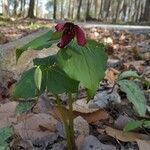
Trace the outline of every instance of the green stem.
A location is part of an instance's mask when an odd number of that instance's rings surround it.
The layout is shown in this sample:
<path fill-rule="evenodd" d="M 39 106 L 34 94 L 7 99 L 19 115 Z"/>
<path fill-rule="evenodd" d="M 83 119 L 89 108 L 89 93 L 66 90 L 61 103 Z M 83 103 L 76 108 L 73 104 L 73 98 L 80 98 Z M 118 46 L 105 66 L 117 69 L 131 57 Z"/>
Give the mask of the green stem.
<path fill-rule="evenodd" d="M 72 148 L 71 150 L 75 150 L 76 149 L 75 145 L 74 134 L 74 129 L 73 116 L 73 109 L 72 105 L 73 101 L 72 95 L 73 94 L 69 93 L 68 98 L 69 113 L 69 125 L 70 137 Z"/>
<path fill-rule="evenodd" d="M 63 122 L 65 127 L 66 136 L 67 140 L 67 144 L 68 150 L 73 150 L 72 139 L 71 137 L 73 136 L 70 134 L 72 134 L 72 130 L 70 133 L 70 117 L 69 115 L 69 120 L 67 116 L 65 116 L 65 112 L 63 111 L 63 107 L 60 99 L 57 94 L 56 96 L 55 94 L 57 105 L 58 103 L 58 108 L 60 113 L 62 117 Z"/>
<path fill-rule="evenodd" d="M 70 131 L 72 143 L 74 140 L 74 131 L 73 118 L 73 109 L 72 105 L 73 101 L 72 96 L 69 92 L 68 106 L 69 104 L 69 116 L 70 114 L 69 119 Z"/>

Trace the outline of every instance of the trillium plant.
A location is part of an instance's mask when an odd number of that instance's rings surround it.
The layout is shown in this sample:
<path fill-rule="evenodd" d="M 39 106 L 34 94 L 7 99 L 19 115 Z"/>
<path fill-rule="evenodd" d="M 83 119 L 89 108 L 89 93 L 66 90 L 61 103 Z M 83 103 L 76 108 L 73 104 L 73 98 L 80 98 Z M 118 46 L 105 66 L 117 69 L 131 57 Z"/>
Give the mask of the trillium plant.
<path fill-rule="evenodd" d="M 87 103 L 93 97 L 96 91 L 99 86 L 100 81 L 104 78 L 106 69 L 107 60 L 107 56 L 104 45 L 95 41 L 86 39 L 84 32 L 79 26 L 69 22 L 62 24 L 57 24 L 55 27 L 55 31 L 51 30 L 22 47 L 16 50 L 16 55 L 17 61 L 23 52 L 29 49 L 38 50 L 44 50 L 44 48 L 48 48 L 55 44 L 59 49 L 57 53 L 53 55 L 48 56 L 44 58 L 37 58 L 33 59 L 34 66 L 30 69 L 23 73 L 21 78 L 16 85 L 13 95 L 16 98 L 22 98 L 26 99 L 33 98 L 37 97 L 43 93 L 52 93 L 56 99 L 56 105 L 60 112 L 65 127 L 67 143 L 68 150 L 72 150 L 76 149 L 75 143 L 73 119 L 73 110 L 72 103 L 76 100 L 74 95 L 77 95 L 80 87 L 84 87 L 87 92 Z M 64 92 L 67 96 L 67 107 L 62 103 L 61 96 Z M 69 113 L 67 115 L 64 111 L 64 107 L 68 108 Z"/>

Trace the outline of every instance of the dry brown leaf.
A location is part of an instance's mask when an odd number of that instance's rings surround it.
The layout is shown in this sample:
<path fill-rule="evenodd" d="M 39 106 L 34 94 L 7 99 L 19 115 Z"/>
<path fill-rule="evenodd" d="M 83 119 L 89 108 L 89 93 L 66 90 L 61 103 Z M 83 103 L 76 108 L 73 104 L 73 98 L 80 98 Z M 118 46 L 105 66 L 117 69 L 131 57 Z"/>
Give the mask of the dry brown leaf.
<path fill-rule="evenodd" d="M 150 141 L 138 140 L 136 140 L 137 144 L 138 144 L 139 150 L 150 150 Z"/>
<path fill-rule="evenodd" d="M 11 102 L 4 104 L 0 105 L 0 128 L 8 126 L 10 126 L 12 122 L 11 121 L 14 116 L 14 115 L 16 108 L 16 106 L 19 104 L 16 102 Z"/>
<path fill-rule="evenodd" d="M 77 100 L 73 104 L 73 114 L 74 116 L 72 117 L 77 118 L 75 117 L 81 116 L 89 123 L 95 122 L 99 120 L 105 120 L 109 118 L 109 114 L 105 111 L 101 109 L 93 109 L 89 108 L 90 103 L 87 103 L 87 102 L 85 98 Z M 58 120 L 62 120 L 62 116 L 60 112 L 60 111 L 64 114 L 63 117 L 64 115 L 67 119 L 69 113 L 68 109 L 64 107 L 60 108 L 58 107 L 56 107 L 54 108 L 49 111 L 51 115 L 52 115 Z"/>
<path fill-rule="evenodd" d="M 55 107 L 48 112 L 57 120 L 63 120 L 62 117 L 62 115 L 61 115 L 63 112 L 63 116 L 67 118 L 69 117 L 68 113 L 69 115 L 69 110 L 67 108 L 63 107 L 60 107 L 62 108 L 55 106 L 57 107 Z M 73 116 L 74 114 L 73 118 L 77 117 L 74 113 Z M 60 113 L 60 112 L 61 112 L 61 113 Z"/>
<path fill-rule="evenodd" d="M 20 136 L 22 139 L 26 140 L 30 140 L 32 141 L 36 139 L 44 137 L 49 135 L 56 130 L 56 128 L 57 120 L 55 119 L 51 116 L 47 114 L 42 113 L 40 114 L 29 114 L 25 116 L 27 117 L 23 117 L 23 118 L 18 124 L 14 125 L 14 129 L 16 134 Z"/>
<path fill-rule="evenodd" d="M 120 130 L 115 129 L 110 127 L 107 127 L 105 130 L 107 134 L 115 138 L 116 138 L 121 141 L 127 142 L 131 142 L 139 140 L 150 140 L 150 137 L 148 135 L 136 133 L 130 132 L 124 132 Z"/>
<path fill-rule="evenodd" d="M 104 78 L 108 80 L 108 83 L 113 84 L 114 84 L 115 80 L 116 82 L 117 76 L 119 74 L 119 70 L 118 72 L 117 70 L 113 68 L 109 68 L 106 72 L 106 77 Z"/>
<path fill-rule="evenodd" d="M 88 104 L 86 98 L 82 98 L 84 99 L 80 99 L 74 102 L 73 105 L 73 111 L 84 113 L 91 113 L 96 111 L 99 109 L 93 109 L 89 108 L 90 101 Z"/>
<path fill-rule="evenodd" d="M 76 112 L 77 114 L 81 116 L 89 123 L 93 123 L 100 120 L 107 120 L 109 117 L 109 115 L 106 111 L 102 110 L 98 110 L 96 111 L 91 113 L 83 114 L 85 113 L 80 113 Z"/>
<path fill-rule="evenodd" d="M 88 123 L 92 123 L 100 120 L 107 120 L 109 118 L 109 114 L 105 111 L 101 109 L 98 110 L 94 112 L 88 113 L 84 113 L 76 111 L 73 111 L 73 117 L 75 118 L 79 116 L 82 116 Z M 51 110 L 50 113 L 55 118 L 58 120 L 62 120 L 62 117 L 60 113 L 60 109 L 57 107 L 55 107 L 52 112 Z M 65 108 L 61 108 L 61 110 L 66 118 L 67 116 L 68 118 L 69 110 L 64 107 Z"/>

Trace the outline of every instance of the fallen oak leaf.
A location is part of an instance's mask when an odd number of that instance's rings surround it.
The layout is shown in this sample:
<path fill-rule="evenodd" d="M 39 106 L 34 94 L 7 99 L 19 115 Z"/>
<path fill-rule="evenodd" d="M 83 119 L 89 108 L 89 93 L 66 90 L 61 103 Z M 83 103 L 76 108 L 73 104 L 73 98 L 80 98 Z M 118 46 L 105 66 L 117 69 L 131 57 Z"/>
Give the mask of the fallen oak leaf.
<path fill-rule="evenodd" d="M 129 132 L 124 132 L 120 130 L 115 129 L 110 127 L 107 127 L 105 130 L 107 134 L 108 135 L 113 137 L 121 141 L 126 142 L 133 142 L 139 140 L 150 140 L 150 137 L 148 135 L 144 134 Z"/>

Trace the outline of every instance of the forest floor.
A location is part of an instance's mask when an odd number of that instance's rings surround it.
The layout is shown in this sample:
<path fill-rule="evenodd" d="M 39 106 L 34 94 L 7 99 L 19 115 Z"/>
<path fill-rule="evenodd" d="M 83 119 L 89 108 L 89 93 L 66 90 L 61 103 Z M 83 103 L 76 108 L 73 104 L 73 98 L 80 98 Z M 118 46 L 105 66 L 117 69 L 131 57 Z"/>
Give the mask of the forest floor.
<path fill-rule="evenodd" d="M 21 19 L 17 20 L 13 19 L 6 19 L 0 18 L 0 44 L 4 44 L 15 40 L 23 37 L 34 32 L 35 32 L 40 29 L 46 28 L 50 28 L 54 26 L 55 22 L 51 20 L 41 19 L 35 19 L 37 20 L 31 19 Z M 145 26 L 147 25 L 142 26 L 136 25 L 120 25 L 106 24 L 90 21 L 92 22 L 78 22 L 76 23 L 85 28 L 93 28 L 93 27 L 106 29 L 123 30 L 127 30 L 136 33 L 149 33 L 150 31 L 150 26 Z M 58 22 L 60 21 L 55 21 Z"/>
<path fill-rule="evenodd" d="M 146 81 L 150 80 L 150 32 L 149 27 L 144 27 L 129 32 L 128 28 L 118 29 L 114 24 L 111 28 L 107 28 L 108 25 L 97 26 L 84 24 L 81 24 L 85 31 L 87 38 L 93 39 L 106 44 L 107 46 L 107 51 L 109 55 L 107 73 L 106 71 L 106 76 L 95 96 L 93 101 L 86 103 L 86 93 L 83 88 L 79 93 L 78 99 L 73 103 L 73 107 L 75 119 L 76 143 L 79 150 L 149 150 L 150 144 L 150 125 L 146 127 L 142 125 L 133 128 L 132 132 L 122 132 L 128 121 L 135 121 L 146 120 L 150 121 L 150 91 L 149 86 L 144 82 L 136 81 L 145 95 L 147 101 L 146 108 L 147 106 L 146 116 L 140 117 L 134 107 L 129 101 L 128 96 L 120 90 L 119 86 L 114 86 L 121 72 L 130 70 L 135 72 Z M 54 104 L 54 97 L 51 95 L 43 95 L 39 97 L 38 101 L 29 100 L 25 101 L 15 101 L 10 97 L 16 81 L 12 78 L 5 80 L 5 84 L 1 83 L 0 86 L 0 140 L 5 139 L 3 146 L 9 145 L 13 150 L 21 149 L 26 150 L 65 150 L 65 140 L 64 128 L 62 123 L 60 114 Z M 55 23 L 41 20 L 33 23 L 29 20 L 15 21 L 9 20 L 8 22 L 0 21 L 0 43 L 1 45 L 20 38 L 44 28 L 52 27 Z M 9 126 L 13 127 L 13 134 L 4 134 L 2 128 L 9 127 Z M 66 100 L 66 96 L 65 93 L 62 97 L 64 103 Z M 139 94 L 133 91 L 133 95 Z M 3 148 L 0 141 L 0 149 Z M 67 112 L 67 107 L 65 111 Z"/>

